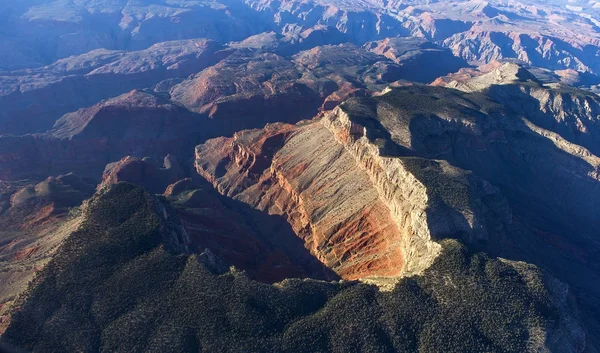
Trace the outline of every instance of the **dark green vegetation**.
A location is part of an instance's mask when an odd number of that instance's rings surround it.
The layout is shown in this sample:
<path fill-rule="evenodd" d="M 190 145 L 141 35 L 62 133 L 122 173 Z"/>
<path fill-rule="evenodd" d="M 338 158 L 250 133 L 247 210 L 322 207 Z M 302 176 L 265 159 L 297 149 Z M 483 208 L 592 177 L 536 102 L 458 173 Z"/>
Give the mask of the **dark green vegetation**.
<path fill-rule="evenodd" d="M 549 271 L 570 285 L 587 328 L 588 346 L 594 346 L 600 331 L 600 290 L 597 234 L 600 228 L 597 212 L 600 189 L 596 177 L 597 164 L 586 160 L 576 147 L 568 145 L 567 141 L 594 151 L 598 146 L 595 118 L 587 116 L 597 104 L 591 100 L 581 101 L 575 96 L 567 96 L 564 91 L 546 88 L 530 82 L 512 85 L 498 85 L 481 92 L 467 93 L 456 90 L 418 85 L 398 88 L 383 96 L 348 100 L 340 106 L 354 121 L 367 128 L 367 137 L 383 146 L 380 153 L 399 158 L 429 190 L 435 201 L 458 207 L 466 200 L 472 208 L 472 188 L 461 187 L 455 180 L 468 179 L 469 185 L 480 184 L 487 209 L 495 213 L 490 220 L 500 220 L 503 213 L 508 221 L 489 228 L 506 231 L 506 236 L 491 235 L 478 245 L 469 242 L 468 246 L 495 256 L 527 262 Z M 524 94 L 522 86 L 536 87 L 537 94 L 546 97 L 540 100 Z M 564 118 L 559 119 L 547 110 L 548 106 L 559 106 Z M 481 180 L 489 181 L 506 199 L 506 204 L 490 189 Z M 460 168 L 463 172 L 441 173 L 446 165 Z M 538 129 L 546 129 L 559 143 L 539 133 Z M 578 123 L 586 126 L 580 130 L 574 128 Z"/>
<path fill-rule="evenodd" d="M 391 292 L 381 292 L 373 286 L 351 282 L 330 283 L 310 280 L 288 280 L 276 285 L 266 285 L 249 279 L 245 274 L 235 270 L 217 271 L 205 255 L 190 255 L 178 251 L 177 224 L 172 218 L 169 205 L 153 197 L 139 187 L 121 182 L 88 202 L 83 227 L 68 239 L 53 259 L 32 284 L 20 312 L 16 313 L 3 339 L 9 343 L 32 352 L 248 352 L 415 352 L 524 352 L 560 324 L 562 311 L 556 308 L 544 275 L 534 267 L 511 264 L 479 254 L 472 254 L 456 241 L 445 241 L 443 254 L 423 276 L 404 280 Z"/>

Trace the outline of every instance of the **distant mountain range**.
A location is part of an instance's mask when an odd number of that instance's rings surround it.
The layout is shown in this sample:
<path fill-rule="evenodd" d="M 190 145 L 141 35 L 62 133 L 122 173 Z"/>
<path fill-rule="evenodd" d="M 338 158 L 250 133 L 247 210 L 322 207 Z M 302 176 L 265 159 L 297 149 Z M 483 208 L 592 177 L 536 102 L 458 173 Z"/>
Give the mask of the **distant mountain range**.
<path fill-rule="evenodd" d="M 264 32 L 274 32 L 287 42 L 299 42 L 312 39 L 312 46 L 331 43 L 317 43 L 317 36 L 322 41 L 350 42 L 361 45 L 369 41 L 398 36 L 421 37 L 438 43 L 473 64 L 478 65 L 501 59 L 515 59 L 527 64 L 554 70 L 572 70 L 596 76 L 600 73 L 598 54 L 600 43 L 597 18 L 600 8 L 597 1 L 543 1 L 539 0 L 509 1 L 410 1 L 318 1 L 268 1 L 264 0 L 226 1 L 155 1 L 150 4 L 136 1 L 27 1 L 0 5 L 1 30 L 0 39 L 4 49 L 0 61 L 0 69 L 9 70 L 47 65 L 58 59 L 80 54 L 99 48 L 118 50 L 140 50 L 162 41 L 198 38 L 208 38 L 223 43 L 242 40 Z M 599 80 L 593 79 L 585 84 L 597 84 Z M 327 34 L 318 34 L 326 28 Z"/>

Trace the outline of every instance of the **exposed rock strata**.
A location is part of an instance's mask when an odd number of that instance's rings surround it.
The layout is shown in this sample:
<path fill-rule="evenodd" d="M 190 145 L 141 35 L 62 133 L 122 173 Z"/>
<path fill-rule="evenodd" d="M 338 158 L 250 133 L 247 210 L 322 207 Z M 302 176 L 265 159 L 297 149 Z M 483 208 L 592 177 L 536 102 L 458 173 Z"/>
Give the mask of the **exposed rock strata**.
<path fill-rule="evenodd" d="M 414 85 L 392 89 L 379 97 L 350 99 L 318 120 L 295 125 L 269 125 L 266 129 L 241 132 L 230 138 L 211 140 L 196 149 L 196 169 L 223 194 L 270 213 L 284 215 L 312 253 L 344 278 L 372 278 L 420 273 L 435 257 L 436 240 L 448 237 L 458 238 L 470 245 L 500 256 L 525 260 L 549 269 L 571 285 L 582 306 L 592 313 L 599 312 L 595 301 L 590 301 L 600 290 L 589 278 L 597 278 L 596 239 L 598 225 L 596 213 L 600 190 L 598 172 L 600 161 L 579 133 L 569 137 L 562 126 L 569 126 L 579 118 L 591 136 L 595 136 L 593 110 L 594 96 L 580 91 L 566 91 L 559 87 L 545 87 L 520 67 L 508 66 L 490 74 L 493 80 L 481 90 L 469 93 L 452 89 Z M 370 229 L 371 220 L 383 215 L 390 226 L 386 238 L 400 242 L 400 261 L 387 263 L 373 262 L 368 256 L 370 247 L 347 241 L 358 236 L 371 239 L 380 254 L 391 250 L 378 233 Z M 547 106 L 536 99 L 530 105 L 513 106 L 504 99 L 517 92 L 537 92 L 533 98 L 543 93 L 555 97 L 569 97 L 570 104 L 562 104 L 560 98 L 549 105 L 562 111 L 540 115 Z M 361 226 L 356 228 L 336 227 L 337 223 L 351 225 L 357 217 Z M 328 248 L 327 239 L 338 239 L 339 247 Z M 594 314 L 585 315 L 592 328 L 597 324 Z M 370 206 L 384 205 L 369 214 Z M 569 269 L 577 267 L 578 275 L 574 277 Z M 339 256 L 350 250 L 353 257 Z M 352 175 L 352 182 L 345 182 L 347 175 Z"/>
<path fill-rule="evenodd" d="M 239 133 L 232 139 L 213 139 L 197 149 L 196 163 L 199 172 L 214 183 L 218 190 L 225 194 L 271 214 L 278 214 L 286 216 L 295 232 L 304 242 L 312 254 L 343 277 L 353 279 L 371 275 L 396 276 L 402 272 L 405 260 L 402 250 L 403 239 L 377 192 L 370 184 L 368 175 L 356 165 L 352 157 L 333 138 L 332 133 L 322 125 L 312 123 L 299 128 L 289 125 L 269 125 L 265 133 L 256 130 Z M 311 148 L 307 146 L 319 146 L 322 148 Z"/>
<path fill-rule="evenodd" d="M 378 145 L 368 139 L 366 127 L 351 121 L 343 110 L 338 108 L 319 121 L 297 125 L 269 125 L 264 131 L 252 130 L 239 133 L 232 138 L 211 140 L 196 149 L 196 166 L 199 173 L 214 184 L 220 192 L 269 213 L 285 215 L 298 235 L 314 255 L 344 278 L 390 277 L 420 273 L 430 265 L 440 250 L 434 240 L 453 235 L 475 242 L 488 237 L 485 202 L 478 199 L 499 193 L 493 187 L 446 163 L 410 158 L 386 157 Z M 420 181 L 420 174 L 429 170 L 440 174 L 441 185 L 428 185 Z M 428 190 L 431 186 L 466 195 L 439 196 L 439 190 Z"/>
<path fill-rule="evenodd" d="M 345 44 L 341 45 L 316 47 L 299 53 L 288 59 L 276 54 L 247 49 L 241 49 L 221 62 L 200 72 L 193 77 L 174 86 L 170 93 L 174 101 L 197 113 L 206 114 L 212 119 L 217 130 L 223 135 L 229 136 L 243 129 L 263 127 L 266 123 L 279 122 L 297 123 L 299 120 L 312 118 L 321 110 L 330 110 L 346 99 L 355 96 L 368 96 L 374 91 L 379 91 L 392 82 L 410 76 L 407 72 L 400 70 L 400 66 L 385 58 L 376 55 L 354 45 Z"/>

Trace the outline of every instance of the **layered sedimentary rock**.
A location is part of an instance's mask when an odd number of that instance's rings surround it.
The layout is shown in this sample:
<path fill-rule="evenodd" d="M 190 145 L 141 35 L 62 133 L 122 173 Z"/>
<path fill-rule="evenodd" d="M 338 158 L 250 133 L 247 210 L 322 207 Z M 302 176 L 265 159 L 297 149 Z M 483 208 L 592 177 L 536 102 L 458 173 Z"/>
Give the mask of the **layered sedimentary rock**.
<path fill-rule="evenodd" d="M 551 270 L 573 287 L 580 303 L 590 313 L 585 315 L 589 326 L 596 330 L 597 304 L 588 298 L 596 296 L 600 288 L 588 279 L 597 278 L 596 269 L 598 264 L 594 257 L 598 250 L 595 234 L 599 233 L 596 213 L 600 188 L 598 176 L 599 159 L 590 147 L 584 147 L 585 139 L 595 135 L 596 119 L 591 115 L 579 112 L 593 111 L 596 98 L 582 91 L 566 91 L 562 88 L 543 87 L 523 74 L 492 84 L 482 91 L 468 94 L 451 90 L 417 86 L 400 88 L 378 98 L 349 102 L 345 108 L 352 117 L 366 116 L 362 123 L 376 127 L 397 145 L 388 150 L 390 154 L 411 153 L 424 157 L 444 160 L 490 181 L 506 196 L 513 211 L 512 221 L 487 227 L 495 230 L 482 245 L 488 252 L 506 257 L 523 259 Z M 560 98 L 554 102 L 565 111 L 540 114 L 546 106 L 538 99 L 523 99 L 523 93 L 531 91 L 542 92 L 546 95 L 565 98 L 570 104 L 561 104 Z M 505 213 L 506 203 L 492 196 L 489 209 L 501 214 Z M 564 126 L 578 126 L 589 133 L 577 133 Z M 490 214 L 489 220 L 503 219 L 502 216 Z M 502 70 L 492 75 L 500 75 L 508 70 Z M 382 135 L 373 134 L 374 141 Z M 576 267 L 577 276 L 571 275 Z"/>
<path fill-rule="evenodd" d="M 232 134 L 240 129 L 263 127 L 266 123 L 281 120 L 294 123 L 300 120 L 312 117 L 322 110 L 329 110 L 347 98 L 355 96 L 367 96 L 400 78 L 397 64 L 352 45 L 318 47 L 289 59 L 273 54 L 243 49 L 220 63 L 200 72 L 195 76 L 182 82 L 165 82 L 165 87 L 156 88 L 159 92 L 148 90 L 135 90 L 64 115 L 46 133 L 20 136 L 7 135 L 1 136 L 0 177 L 6 180 L 29 178 L 43 179 L 48 175 L 72 172 L 98 178 L 106 164 L 117 161 L 126 156 L 163 158 L 167 154 L 189 158 L 194 146 L 208 138 Z M 370 70 L 361 70 L 365 66 L 371 66 Z"/>
<path fill-rule="evenodd" d="M 420 273 L 436 259 L 439 239 L 451 237 L 499 256 L 526 260 L 551 270 L 573 286 L 582 305 L 593 313 L 599 309 L 591 300 L 600 290 L 589 278 L 595 278 L 597 221 L 596 212 L 600 189 L 598 174 L 599 160 L 581 134 L 568 135 L 564 126 L 577 126 L 595 137 L 596 120 L 593 113 L 597 98 L 582 91 L 566 91 L 560 87 L 545 87 L 523 68 L 508 65 L 491 74 L 493 80 L 484 89 L 469 93 L 453 89 L 415 85 L 391 89 L 379 97 L 350 99 L 318 120 L 292 125 L 269 125 L 265 129 L 240 132 L 233 137 L 211 140 L 196 149 L 196 170 L 225 195 L 272 214 L 284 215 L 313 255 L 344 278 L 379 279 Z M 531 97 L 549 96 L 558 98 L 548 105 L 540 98 L 520 107 L 507 101 L 510 92 L 536 92 Z M 595 328 L 594 313 L 585 318 Z M 372 249 L 388 257 L 371 257 Z M 578 276 L 570 276 L 573 266 L 578 269 Z"/>
<path fill-rule="evenodd" d="M 357 167 L 351 156 L 332 137 L 331 133 L 322 125 L 313 123 L 300 128 L 289 125 L 269 125 L 265 131 L 249 131 L 236 134 L 234 138 L 212 140 L 197 149 L 196 163 L 199 173 L 214 183 L 215 187 L 224 194 L 272 214 L 286 216 L 295 232 L 304 242 L 313 255 L 345 278 L 356 278 L 378 275 L 396 276 L 403 271 L 405 260 L 402 250 L 403 239 L 374 188 L 370 187 L 369 176 Z"/>
<path fill-rule="evenodd" d="M 287 217 L 294 230 L 314 256 L 345 278 L 391 277 L 420 273 L 430 265 L 438 254 L 439 246 L 432 240 L 454 235 L 473 242 L 486 239 L 494 230 L 488 232 L 490 214 L 503 216 L 495 222 L 501 226 L 503 222 L 510 223 L 510 211 L 506 210 L 504 215 L 488 208 L 485 198 L 494 199 L 499 192 L 494 187 L 446 163 L 410 157 L 391 157 L 375 142 L 368 141 L 367 127 L 351 121 L 343 110 L 338 108 L 326 115 L 322 120 L 298 125 L 269 125 L 263 130 L 252 130 L 239 133 L 232 138 L 211 140 L 196 149 L 196 167 L 199 173 L 214 184 L 221 193 L 272 214 L 281 214 Z M 431 181 L 427 174 L 438 173 Z"/>

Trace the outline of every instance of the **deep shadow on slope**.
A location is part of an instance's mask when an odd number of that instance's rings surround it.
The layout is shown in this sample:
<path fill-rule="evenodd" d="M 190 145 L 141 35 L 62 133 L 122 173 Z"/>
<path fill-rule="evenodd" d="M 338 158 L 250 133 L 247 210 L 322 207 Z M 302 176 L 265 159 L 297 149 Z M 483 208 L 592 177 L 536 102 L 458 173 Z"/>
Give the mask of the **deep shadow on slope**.
<path fill-rule="evenodd" d="M 511 109 L 500 105 L 482 93 L 470 94 L 445 88 L 414 86 L 398 89 L 380 98 L 353 100 L 349 106 L 370 106 L 371 126 L 381 125 L 380 129 L 387 132 L 398 147 L 383 149 L 385 154 L 402 158 L 407 153 L 419 158 L 444 160 L 457 167 L 472 171 L 474 175 L 490 181 L 505 195 L 515 216 L 511 222 L 502 226 L 510 228 L 510 238 L 490 237 L 483 242 L 469 244 L 496 256 L 530 262 L 550 271 L 571 285 L 577 297 L 585 317 L 592 341 L 597 342 L 600 332 L 598 299 L 600 295 L 599 261 L 600 247 L 595 236 L 599 230 L 597 213 L 600 197 L 600 184 L 587 174 L 594 172 L 594 168 L 581 158 L 561 150 L 551 141 L 535 132 Z M 430 190 L 440 187 L 429 172 L 423 175 L 415 174 Z M 364 125 L 362 107 L 358 115 Z M 389 145 L 393 142 L 378 142 L 379 145 Z M 464 197 L 459 192 L 455 197 Z"/>
<path fill-rule="evenodd" d="M 324 280 L 335 280 L 340 279 L 333 271 L 320 262 L 305 248 L 304 243 L 294 232 L 291 226 L 283 216 L 266 214 L 268 213 L 255 209 L 244 203 L 224 196 L 216 192 L 211 185 L 202 178 L 196 177 L 194 181 L 189 179 L 178 182 L 167 189 L 167 197 L 181 218 L 190 240 L 190 251 L 200 253 L 208 249 L 227 262 L 242 270 L 252 279 L 267 283 L 273 283 L 289 278 L 310 278 Z"/>
<path fill-rule="evenodd" d="M 597 138 L 600 134 L 600 128 L 598 122 L 598 116 L 600 112 L 597 107 L 600 102 L 600 98 L 594 94 L 563 85 L 552 90 L 541 86 L 525 84 L 521 85 L 492 85 L 484 93 L 505 105 L 509 114 L 517 116 L 525 115 L 527 119 L 542 128 L 555 132 L 568 141 L 586 148 L 595 155 L 600 155 L 600 143 Z M 568 114 L 563 120 L 556 116 L 562 110 L 572 110 L 575 109 L 575 114 Z M 544 98 L 548 99 L 547 106 L 543 106 Z M 540 100 L 533 97 L 534 94 L 541 95 Z M 561 104 L 553 107 L 554 103 Z"/>
<path fill-rule="evenodd" d="M 210 253 L 186 255 L 177 239 L 181 232 L 170 207 L 132 184 L 118 184 L 90 201 L 82 229 L 71 236 L 31 286 L 27 299 L 2 338 L 6 342 L 31 352 L 66 351 L 97 352 L 196 352 L 201 351 L 246 352 L 345 352 L 349 351 L 382 352 L 437 352 L 492 351 L 523 352 L 535 345 L 541 331 L 549 334 L 548 348 L 560 351 L 579 351 L 581 342 L 576 341 L 581 330 L 567 331 L 562 327 L 569 318 L 568 298 L 557 294 L 562 288 L 533 267 L 522 264 L 511 264 L 479 254 L 473 254 L 456 242 L 445 241 L 443 254 L 424 276 L 404 280 L 390 293 L 379 292 L 376 287 L 352 282 L 337 283 L 290 279 L 276 285 L 268 285 L 253 281 L 238 271 L 226 271 Z"/>

